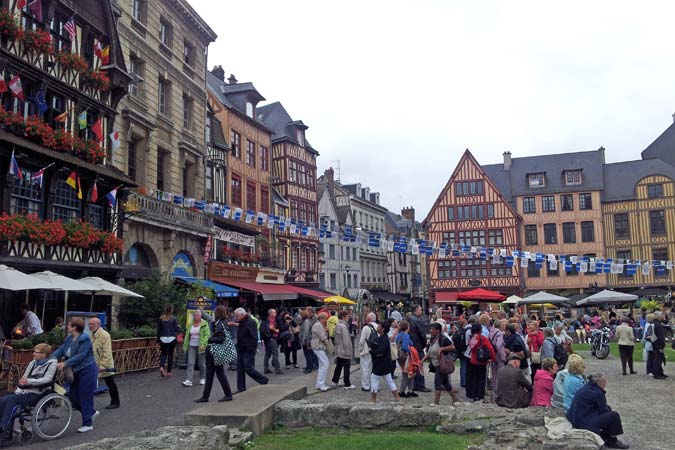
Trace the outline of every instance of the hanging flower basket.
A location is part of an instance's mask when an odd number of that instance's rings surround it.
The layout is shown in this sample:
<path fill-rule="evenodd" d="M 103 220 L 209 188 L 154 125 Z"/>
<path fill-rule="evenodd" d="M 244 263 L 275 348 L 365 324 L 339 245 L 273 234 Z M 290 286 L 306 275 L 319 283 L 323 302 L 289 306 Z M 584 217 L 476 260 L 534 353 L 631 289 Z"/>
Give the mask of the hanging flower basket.
<path fill-rule="evenodd" d="M 31 52 L 42 54 L 48 54 L 50 55 L 54 53 L 53 41 L 50 33 L 41 29 L 37 29 L 35 30 L 23 30 L 20 37 L 23 42 L 25 49 Z"/>
<path fill-rule="evenodd" d="M 81 56 L 75 53 L 63 51 L 56 55 L 56 60 L 63 68 L 72 70 L 78 73 L 85 73 L 89 68 L 87 61 Z"/>
<path fill-rule="evenodd" d="M 0 34 L 3 36 L 7 36 L 9 39 L 14 40 L 21 35 L 21 29 L 19 25 L 14 17 L 5 7 L 0 10 Z"/>
<path fill-rule="evenodd" d="M 46 147 L 52 148 L 55 146 L 54 131 L 51 127 L 36 116 L 29 116 L 25 121 L 25 126 L 24 130 L 27 138 Z"/>
<path fill-rule="evenodd" d="M 84 76 L 85 84 L 94 88 L 102 92 L 107 92 L 110 88 L 110 80 L 106 74 L 102 71 L 90 71 L 85 72 Z"/>

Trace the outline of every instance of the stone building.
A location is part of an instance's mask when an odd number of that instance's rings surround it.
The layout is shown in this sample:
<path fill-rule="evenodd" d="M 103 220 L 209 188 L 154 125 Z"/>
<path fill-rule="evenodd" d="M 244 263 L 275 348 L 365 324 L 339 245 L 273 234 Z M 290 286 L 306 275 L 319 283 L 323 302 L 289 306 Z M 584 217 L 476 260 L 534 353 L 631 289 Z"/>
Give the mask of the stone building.
<path fill-rule="evenodd" d="M 414 300 L 418 302 L 423 297 L 422 290 L 422 275 L 423 257 L 418 253 L 401 253 L 387 250 L 387 280 L 390 288 L 386 291 L 372 292 L 374 296 L 383 300 L 397 303 L 406 300 Z M 415 208 L 406 206 L 399 215 L 389 211 L 385 214 L 385 234 L 397 237 L 404 237 L 408 239 L 421 239 L 421 225 L 415 221 Z"/>
<path fill-rule="evenodd" d="M 145 277 L 151 268 L 199 277 L 204 275 L 204 252 L 214 223 L 210 217 L 189 209 L 193 202 L 204 198 L 205 162 L 207 151 L 205 139 L 207 47 L 216 39 L 215 33 L 185 0 L 114 0 L 121 14 L 118 25 L 122 48 L 132 79 L 128 89 L 129 94 L 121 104 L 119 110 L 121 119 L 118 125 L 121 146 L 114 156 L 114 164 L 141 187 L 130 194 L 126 207 L 129 218 L 125 223 L 126 278 Z"/>

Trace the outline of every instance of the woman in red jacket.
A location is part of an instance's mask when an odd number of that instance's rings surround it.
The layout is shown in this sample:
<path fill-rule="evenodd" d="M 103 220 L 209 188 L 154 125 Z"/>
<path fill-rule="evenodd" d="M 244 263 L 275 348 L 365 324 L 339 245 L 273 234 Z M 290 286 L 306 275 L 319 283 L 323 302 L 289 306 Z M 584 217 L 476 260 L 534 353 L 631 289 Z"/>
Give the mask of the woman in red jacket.
<path fill-rule="evenodd" d="M 531 402 L 531 406 L 538 406 L 551 407 L 551 400 L 554 390 L 554 381 L 558 368 L 556 360 L 552 358 L 546 358 L 542 363 L 542 368 L 536 373 L 535 377 Z"/>
<path fill-rule="evenodd" d="M 467 398 L 476 401 L 484 399 L 486 384 L 486 375 L 488 362 L 496 360 L 495 351 L 487 338 L 482 335 L 482 326 L 478 323 L 474 323 L 471 328 L 471 337 L 468 344 L 470 352 L 470 362 L 467 368 L 467 377 L 466 394 Z"/>
<path fill-rule="evenodd" d="M 539 323 L 533 320 L 528 323 L 527 330 L 527 343 L 531 356 L 531 378 L 533 385 L 534 383 L 535 374 L 537 370 L 541 369 L 541 359 L 540 352 L 545 339 L 544 334 L 539 328 Z"/>

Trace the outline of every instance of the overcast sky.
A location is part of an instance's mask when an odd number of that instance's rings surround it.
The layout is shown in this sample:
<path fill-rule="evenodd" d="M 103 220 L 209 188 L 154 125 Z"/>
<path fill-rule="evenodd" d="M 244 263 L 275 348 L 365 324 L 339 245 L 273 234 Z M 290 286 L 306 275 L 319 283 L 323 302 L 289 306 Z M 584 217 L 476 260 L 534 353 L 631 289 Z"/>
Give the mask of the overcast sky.
<path fill-rule="evenodd" d="M 675 38 L 672 25 L 675 9 L 674 2 L 573 1 L 559 2 L 525 1 L 448 1 L 344 0 L 340 2 L 279 0 L 188 0 L 220 37 L 209 49 L 209 68 L 218 63 L 241 81 L 252 81 L 268 102 L 281 101 L 293 118 L 308 124 L 307 139 L 319 152 L 318 173 L 340 161 L 342 183 L 360 182 L 381 194 L 382 204 L 397 213 L 402 205 L 413 205 L 421 221 L 447 181 L 464 149 L 469 148 L 482 164 L 501 162 L 504 150 L 511 150 L 513 157 L 598 149 L 604 145 L 608 162 L 633 159 L 671 123 L 675 105 Z"/>

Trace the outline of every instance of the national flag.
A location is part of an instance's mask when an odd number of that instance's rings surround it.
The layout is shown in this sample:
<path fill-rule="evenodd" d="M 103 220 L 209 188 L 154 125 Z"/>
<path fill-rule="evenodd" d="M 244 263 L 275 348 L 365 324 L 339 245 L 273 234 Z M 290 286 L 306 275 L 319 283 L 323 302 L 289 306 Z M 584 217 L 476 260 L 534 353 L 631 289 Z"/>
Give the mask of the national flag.
<path fill-rule="evenodd" d="M 72 188 L 72 189 L 77 191 L 77 195 L 78 199 L 82 199 L 82 193 L 79 176 L 76 172 L 77 171 L 72 171 L 70 175 L 66 181 L 66 184 Z"/>
<path fill-rule="evenodd" d="M 16 7 L 16 9 L 21 10 L 26 7 L 27 1 L 28 0 L 17 0 Z"/>
<path fill-rule="evenodd" d="M 21 170 L 15 157 L 14 150 L 12 152 L 10 164 L 9 173 L 19 180 L 23 180 L 23 175 Z"/>
<path fill-rule="evenodd" d="M 92 203 L 96 203 L 98 199 L 97 183 L 96 180 L 95 180 L 93 185 L 90 198 L 90 202 Z"/>
<path fill-rule="evenodd" d="M 95 39 L 94 43 L 94 47 L 93 49 L 94 53 L 97 57 L 102 58 L 102 51 L 101 42 L 97 39 Z"/>
<path fill-rule="evenodd" d="M 101 50 L 101 54 L 100 56 L 102 65 L 107 66 L 110 62 L 110 48 L 111 47 L 107 46 Z"/>
<path fill-rule="evenodd" d="M 70 112 L 71 111 L 67 110 L 65 111 L 54 118 L 54 119 L 56 122 L 65 123 L 67 120 Z"/>
<path fill-rule="evenodd" d="M 39 113 L 43 113 L 47 112 L 49 108 L 46 99 L 46 95 L 44 86 L 44 82 L 33 96 L 33 100 L 36 104 Z"/>
<path fill-rule="evenodd" d="M 43 18 L 42 9 L 42 0 L 32 0 L 28 5 L 28 7 L 31 12 L 35 17 L 38 22 L 42 22 Z"/>
<path fill-rule="evenodd" d="M 87 112 L 85 109 L 78 117 L 78 122 L 80 130 L 82 130 L 87 128 Z"/>
<path fill-rule="evenodd" d="M 76 33 L 76 28 L 74 16 L 71 16 L 69 20 L 63 25 L 64 30 L 69 34 L 71 41 L 75 39 Z"/>
<path fill-rule="evenodd" d="M 4 80 L 5 79 L 0 79 L 0 93 L 4 93 L 8 91 L 7 84 Z"/>
<path fill-rule="evenodd" d="M 107 200 L 108 198 L 109 204 L 113 209 L 115 207 L 117 198 L 118 187 L 116 187 L 107 194 L 106 195 Z"/>
<path fill-rule="evenodd" d="M 31 176 L 31 181 L 36 182 L 39 184 L 40 188 L 42 188 L 44 175 L 45 171 L 55 163 L 52 163 L 36 172 Z"/>
<path fill-rule="evenodd" d="M 101 117 L 99 117 L 92 126 L 91 129 L 94 134 L 95 135 L 98 142 L 102 142 L 103 138 L 103 130 Z"/>
<path fill-rule="evenodd" d="M 109 136 L 111 141 L 111 151 L 114 152 L 119 148 L 121 144 L 119 134 L 120 134 L 118 130 L 116 129 L 111 132 Z"/>
<path fill-rule="evenodd" d="M 8 86 L 11 91 L 13 96 L 20 99 L 20 100 L 24 100 L 22 84 L 19 74 L 16 74 L 10 81 Z"/>

